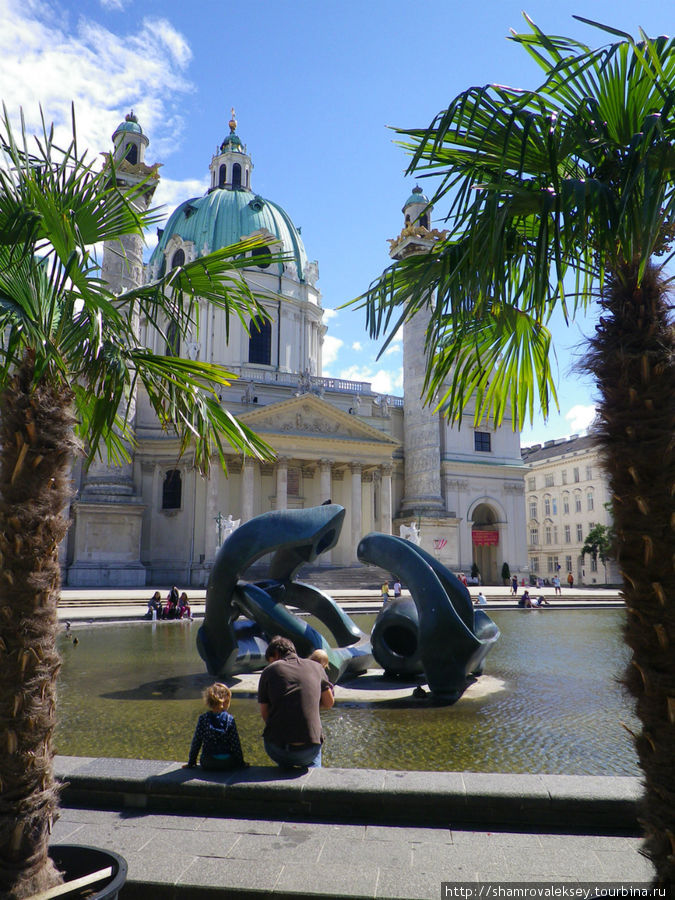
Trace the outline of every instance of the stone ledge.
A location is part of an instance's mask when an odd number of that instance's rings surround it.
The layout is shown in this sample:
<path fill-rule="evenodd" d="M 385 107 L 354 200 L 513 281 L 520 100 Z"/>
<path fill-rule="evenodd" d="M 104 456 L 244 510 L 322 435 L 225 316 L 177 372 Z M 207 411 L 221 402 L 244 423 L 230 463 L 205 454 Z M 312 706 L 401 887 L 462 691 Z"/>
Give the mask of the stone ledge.
<path fill-rule="evenodd" d="M 183 769 L 179 762 L 106 758 L 57 757 L 55 761 L 56 776 L 65 783 L 62 798 L 63 806 L 116 809 L 131 808 L 151 811 L 217 816 L 349 823 L 496 829 L 546 829 L 563 833 L 638 833 L 637 812 L 641 791 L 639 778 L 617 777 L 435 772 L 415 772 L 327 768 L 282 772 L 275 767 L 254 767 L 229 773 L 212 773 Z"/>

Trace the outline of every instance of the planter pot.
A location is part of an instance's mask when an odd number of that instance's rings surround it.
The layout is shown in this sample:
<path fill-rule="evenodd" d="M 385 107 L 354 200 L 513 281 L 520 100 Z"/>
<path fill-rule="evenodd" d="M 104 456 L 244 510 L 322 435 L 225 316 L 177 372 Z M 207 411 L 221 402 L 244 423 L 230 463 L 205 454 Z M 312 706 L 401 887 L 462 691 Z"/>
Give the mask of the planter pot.
<path fill-rule="evenodd" d="M 90 889 L 91 893 L 87 894 L 88 900 L 117 900 L 118 893 L 126 881 L 127 873 L 127 863 L 122 857 L 111 851 L 84 845 L 56 844 L 49 848 L 50 857 L 59 869 L 63 871 L 67 883 L 107 868 L 112 868 L 112 874 L 105 878 L 92 884 Z M 67 900 L 68 894 L 64 894 L 64 900 Z"/>

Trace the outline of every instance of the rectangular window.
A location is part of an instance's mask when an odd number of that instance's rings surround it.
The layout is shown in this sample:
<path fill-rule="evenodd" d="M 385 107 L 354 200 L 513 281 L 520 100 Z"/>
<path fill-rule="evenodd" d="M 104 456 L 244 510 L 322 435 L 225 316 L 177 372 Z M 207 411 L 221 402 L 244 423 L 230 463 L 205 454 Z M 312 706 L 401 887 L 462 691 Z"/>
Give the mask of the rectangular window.
<path fill-rule="evenodd" d="M 566 555 L 565 558 L 565 565 L 567 573 L 572 572 L 572 556 L 570 555 Z"/>
<path fill-rule="evenodd" d="M 557 515 L 557 500 L 556 498 L 552 498 L 552 507 L 553 515 Z"/>
<path fill-rule="evenodd" d="M 534 477 L 529 477 L 528 480 L 528 491 L 534 491 L 536 488 L 536 478 Z"/>
<path fill-rule="evenodd" d="M 576 527 L 576 538 L 578 542 L 583 542 L 583 527 L 581 524 L 577 524 Z"/>
<path fill-rule="evenodd" d="M 575 467 L 573 470 L 573 478 L 575 483 L 579 482 L 580 480 L 579 468 Z"/>
<path fill-rule="evenodd" d="M 569 501 L 569 497 L 570 496 L 566 495 L 563 498 L 563 512 L 565 515 L 569 514 L 570 510 Z"/>
<path fill-rule="evenodd" d="M 554 485 L 554 475 L 552 474 L 546 474 L 545 477 L 545 485 L 546 487 L 550 487 Z"/>
<path fill-rule="evenodd" d="M 530 558 L 530 568 L 531 572 L 536 573 L 539 571 L 539 559 L 536 555 Z"/>
<path fill-rule="evenodd" d="M 590 567 L 592 572 L 597 572 L 598 570 L 597 557 L 596 559 L 592 558 L 591 557 L 591 562 Z"/>
<path fill-rule="evenodd" d="M 591 512 L 594 508 L 594 499 L 593 492 L 588 491 L 587 496 L 587 510 Z"/>
<path fill-rule="evenodd" d="M 546 526 L 545 529 L 545 543 L 549 546 L 552 542 L 552 531 L 551 526 Z"/>
<path fill-rule="evenodd" d="M 534 545 L 538 544 L 538 528 L 530 528 L 530 545 Z"/>
<path fill-rule="evenodd" d="M 563 470 L 561 474 L 562 476 L 562 483 L 563 485 L 567 484 L 567 471 L 565 470 Z"/>
<path fill-rule="evenodd" d="M 480 432 L 476 431 L 474 434 L 474 446 L 476 451 L 485 452 L 491 452 L 491 434 L 486 432 Z"/>
<path fill-rule="evenodd" d="M 529 507 L 530 514 L 530 518 L 535 519 L 537 518 L 537 503 L 535 502 L 530 502 Z"/>
<path fill-rule="evenodd" d="M 549 556 L 547 559 L 547 570 L 549 574 L 556 572 L 556 565 L 557 557 Z"/>
<path fill-rule="evenodd" d="M 581 512 L 582 510 L 582 504 L 581 495 L 576 495 L 575 498 L 575 511 L 577 512 Z"/>
<path fill-rule="evenodd" d="M 554 544 L 558 544 L 559 535 L 558 534 L 558 527 L 554 525 L 553 530 L 553 542 Z"/>
<path fill-rule="evenodd" d="M 544 500 L 544 512 L 545 516 L 550 516 L 551 514 L 551 502 L 549 497 L 545 497 Z"/>
<path fill-rule="evenodd" d="M 571 541 L 571 529 L 569 525 L 565 525 L 564 528 L 564 535 L 565 543 L 570 543 Z"/>
<path fill-rule="evenodd" d="M 593 473 L 592 466 L 587 464 L 586 469 L 586 479 L 590 481 L 593 477 Z"/>

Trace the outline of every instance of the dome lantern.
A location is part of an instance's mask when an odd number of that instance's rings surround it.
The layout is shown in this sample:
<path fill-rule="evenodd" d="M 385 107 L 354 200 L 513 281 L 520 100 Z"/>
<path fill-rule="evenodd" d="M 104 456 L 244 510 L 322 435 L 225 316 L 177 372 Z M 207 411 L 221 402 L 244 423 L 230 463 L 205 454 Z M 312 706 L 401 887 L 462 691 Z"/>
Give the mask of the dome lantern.
<path fill-rule="evenodd" d="M 211 161 L 210 168 L 211 176 L 210 189 L 243 190 L 251 191 L 250 176 L 253 166 L 246 147 L 236 133 L 237 123 L 234 107 L 232 108 L 228 134 L 223 141 Z"/>

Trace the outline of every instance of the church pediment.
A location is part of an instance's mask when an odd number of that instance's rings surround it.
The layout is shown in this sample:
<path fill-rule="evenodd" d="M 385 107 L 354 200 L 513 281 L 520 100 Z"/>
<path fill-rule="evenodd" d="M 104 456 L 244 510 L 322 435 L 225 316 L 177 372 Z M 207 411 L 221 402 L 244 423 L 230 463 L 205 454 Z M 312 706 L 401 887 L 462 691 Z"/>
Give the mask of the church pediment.
<path fill-rule="evenodd" d="M 312 438 L 331 441 L 366 443 L 372 445 L 377 444 L 382 449 L 392 451 L 400 445 L 397 441 L 385 433 L 365 423 L 354 416 L 344 412 L 323 399 L 311 394 L 304 394 L 288 400 L 267 405 L 258 409 L 240 415 L 239 419 L 268 440 L 274 435 L 302 438 Z"/>

